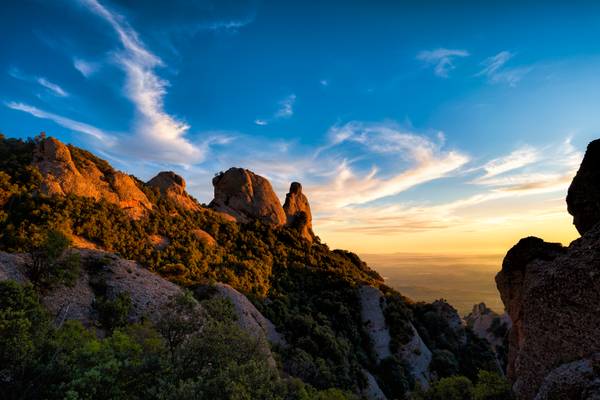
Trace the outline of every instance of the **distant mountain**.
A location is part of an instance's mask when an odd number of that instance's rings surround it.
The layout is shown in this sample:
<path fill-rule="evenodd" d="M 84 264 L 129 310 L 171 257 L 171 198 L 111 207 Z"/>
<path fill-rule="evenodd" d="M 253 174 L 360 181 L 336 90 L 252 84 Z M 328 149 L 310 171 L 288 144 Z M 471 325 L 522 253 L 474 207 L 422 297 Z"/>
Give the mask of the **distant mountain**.
<path fill-rule="evenodd" d="M 309 199 L 299 183 L 292 183 L 283 206 L 266 179 L 242 168 L 233 168 L 214 176 L 215 197 L 208 207 L 200 204 L 185 191 L 185 180 L 171 171 L 161 172 L 147 183 L 117 170 L 91 153 L 43 135 L 25 141 L 0 137 L 0 357 L 0 398 L 69 398 L 354 399 L 399 399 L 414 396 L 434 396 L 446 385 L 473 381 L 481 391 L 489 385 L 481 370 L 490 371 L 502 383 L 501 372 L 490 344 L 465 325 L 454 308 L 443 301 L 416 303 L 383 284 L 383 279 L 356 255 L 344 250 L 330 250 L 312 231 Z"/>

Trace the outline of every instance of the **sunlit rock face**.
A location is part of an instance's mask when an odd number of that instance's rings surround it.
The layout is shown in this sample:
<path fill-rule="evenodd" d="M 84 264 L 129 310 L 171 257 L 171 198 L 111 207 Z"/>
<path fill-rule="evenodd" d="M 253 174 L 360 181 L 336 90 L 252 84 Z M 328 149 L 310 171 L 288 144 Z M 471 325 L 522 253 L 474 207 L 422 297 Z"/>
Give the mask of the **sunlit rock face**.
<path fill-rule="evenodd" d="M 85 154 L 74 157 L 69 147 L 52 137 L 39 140 L 34 151 L 33 165 L 38 168 L 42 175 L 41 191 L 49 195 L 74 195 L 92 198 L 96 200 L 103 199 L 110 203 L 116 204 L 123 209 L 133 218 L 139 218 L 152 208 L 152 204 L 136 184 L 133 178 L 106 165 L 102 165 L 103 161 L 98 159 L 93 159 Z"/>
<path fill-rule="evenodd" d="M 162 195 L 168 198 L 181 207 L 188 210 L 198 211 L 201 209 L 200 205 L 189 196 L 186 191 L 186 181 L 180 176 L 171 171 L 162 171 L 149 181 L 147 183 L 148 186 L 158 188 L 161 194 Z"/>
<path fill-rule="evenodd" d="M 298 229 L 301 233 L 302 237 L 311 242 L 313 241 L 312 222 L 312 216 L 310 206 L 307 198 L 302 191 L 302 185 L 297 182 L 293 182 L 290 187 L 289 193 L 287 194 L 283 208 L 286 215 L 287 225 Z"/>
<path fill-rule="evenodd" d="M 600 370 L 596 354 L 600 351 L 600 226 L 599 221 L 600 179 L 600 141 L 593 141 L 589 146 L 579 171 L 570 188 L 567 202 L 577 228 L 584 235 L 566 247 L 556 243 L 548 243 L 536 237 L 523 238 L 507 253 L 496 281 L 502 300 L 513 324 L 510 334 L 507 373 L 519 400 L 572 398 L 593 399 L 587 393 L 600 383 Z"/>
<path fill-rule="evenodd" d="M 582 236 L 600 221 L 600 138 L 589 143 L 583 160 L 578 171 L 571 184 L 568 191 L 567 200 L 568 211 L 573 217 L 573 223 Z"/>
<path fill-rule="evenodd" d="M 229 170 L 214 177 L 212 182 L 214 187 L 214 198 L 209 206 L 215 210 L 231 215 L 238 222 L 244 223 L 256 219 L 269 225 L 280 226 L 286 224 L 286 215 L 269 181 L 262 177 L 242 168 L 230 168 Z"/>

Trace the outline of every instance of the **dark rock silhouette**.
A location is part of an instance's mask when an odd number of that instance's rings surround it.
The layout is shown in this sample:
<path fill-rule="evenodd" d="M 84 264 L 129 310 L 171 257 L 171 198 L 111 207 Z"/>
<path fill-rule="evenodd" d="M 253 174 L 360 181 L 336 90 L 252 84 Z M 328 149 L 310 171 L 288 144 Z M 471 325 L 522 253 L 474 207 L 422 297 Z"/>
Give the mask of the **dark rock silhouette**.
<path fill-rule="evenodd" d="M 597 396 L 600 377 L 596 353 L 600 352 L 600 226 L 597 222 L 600 212 L 597 204 L 600 197 L 600 141 L 595 141 L 590 144 L 579 171 L 570 188 L 567 202 L 576 226 L 583 236 L 565 247 L 557 243 L 548 243 L 536 237 L 523 238 L 509 251 L 495 280 L 503 302 L 513 324 L 510 334 L 507 375 L 513 384 L 513 390 L 519 400 L 578 398 L 592 399 L 598 397 L 580 397 L 590 390 Z"/>
<path fill-rule="evenodd" d="M 579 169 L 568 190 L 567 201 L 568 211 L 573 217 L 573 223 L 581 235 L 585 234 L 589 230 L 600 221 L 600 138 L 589 143 L 584 157 Z"/>

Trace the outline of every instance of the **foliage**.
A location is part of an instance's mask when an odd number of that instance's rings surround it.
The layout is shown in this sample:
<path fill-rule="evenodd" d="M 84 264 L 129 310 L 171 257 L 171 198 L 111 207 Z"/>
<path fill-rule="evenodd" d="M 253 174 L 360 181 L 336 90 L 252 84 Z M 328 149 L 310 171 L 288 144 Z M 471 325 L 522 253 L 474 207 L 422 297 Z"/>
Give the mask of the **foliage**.
<path fill-rule="evenodd" d="M 30 280 L 36 285 L 44 288 L 48 288 L 58 284 L 64 284 L 72 286 L 79 275 L 80 262 L 78 254 L 72 253 L 68 253 L 68 249 L 71 243 L 68 237 L 61 232 L 56 230 L 49 230 L 41 243 L 33 248 L 31 252 L 31 261 L 27 267 L 27 273 Z"/>
<path fill-rule="evenodd" d="M 512 397 L 510 385 L 505 378 L 497 373 L 488 371 L 481 370 L 477 375 L 475 386 L 470 379 L 464 376 L 459 375 L 443 378 L 433 384 L 429 390 L 416 392 L 413 400 L 510 400 L 514 397 Z"/>
<path fill-rule="evenodd" d="M 113 299 L 108 299 L 104 297 L 96 298 L 95 307 L 99 316 L 99 320 L 103 328 L 108 332 L 112 332 L 117 328 L 124 327 L 128 321 L 128 317 L 132 307 L 131 299 L 129 294 L 125 292 L 121 292 Z"/>

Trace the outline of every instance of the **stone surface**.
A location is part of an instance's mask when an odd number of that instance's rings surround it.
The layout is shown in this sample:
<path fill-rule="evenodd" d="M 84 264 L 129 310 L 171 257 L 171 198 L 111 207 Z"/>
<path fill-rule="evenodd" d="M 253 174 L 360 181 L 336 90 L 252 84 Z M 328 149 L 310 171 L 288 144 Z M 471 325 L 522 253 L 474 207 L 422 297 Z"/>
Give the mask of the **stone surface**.
<path fill-rule="evenodd" d="M 391 339 L 389 330 L 385 320 L 384 310 L 385 308 L 385 299 L 383 294 L 378 288 L 366 285 L 359 287 L 359 293 L 361 308 L 361 317 L 364 327 L 371 341 L 378 362 L 392 355 L 390 348 L 390 343 Z M 420 384 L 422 388 L 428 388 L 430 379 L 429 366 L 432 359 L 432 353 L 423 341 L 412 323 L 410 323 L 410 327 L 413 333 L 411 339 L 398 350 L 397 356 L 406 362 L 414 379 Z"/>
<path fill-rule="evenodd" d="M 379 289 L 368 285 L 364 285 L 359 288 L 359 292 L 361 308 L 361 318 L 365 329 L 372 343 L 378 363 L 391 355 L 390 346 L 391 337 L 386 323 L 384 314 L 381 306 L 384 300 L 384 295 Z"/>
<path fill-rule="evenodd" d="M 596 353 L 587 358 L 564 364 L 550 372 L 544 380 L 534 400 L 555 400 L 570 399 L 593 400 L 600 400 L 600 353 Z"/>
<path fill-rule="evenodd" d="M 375 377 L 372 374 L 365 370 L 363 370 L 363 374 L 364 374 L 367 380 L 367 385 L 365 389 L 363 389 L 362 394 L 367 400 L 387 400 L 387 398 L 381 389 L 377 382 Z"/>
<path fill-rule="evenodd" d="M 486 340 L 491 344 L 493 349 L 495 349 L 503 345 L 504 337 L 496 334 L 496 330 L 504 331 L 508 331 L 512 325 L 512 322 L 506 313 L 501 315 L 495 312 L 486 306 L 485 303 L 480 303 L 473 306 L 473 309 L 471 313 L 465 317 L 465 321 L 468 327 L 479 337 Z"/>
<path fill-rule="evenodd" d="M 455 334 L 461 345 L 465 345 L 467 340 L 466 337 L 465 324 L 455 308 L 447 302 L 443 300 L 437 300 L 432 303 L 432 305 L 436 313 L 447 322 L 449 326 Z"/>
<path fill-rule="evenodd" d="M 186 191 L 186 181 L 180 176 L 171 171 L 162 171 L 149 181 L 147 183 L 148 186 L 158 188 L 161 194 L 174 202 L 174 203 L 187 210 L 198 211 L 201 209 L 200 205 L 192 198 L 189 195 Z"/>
<path fill-rule="evenodd" d="M 180 288 L 132 261 L 122 259 L 106 252 L 94 250 L 72 250 L 79 254 L 83 265 L 80 276 L 73 287 L 61 286 L 54 288 L 44 295 L 43 302 L 58 323 L 67 320 L 78 320 L 86 326 L 94 326 L 97 315 L 93 306 L 96 296 L 93 288 L 95 282 L 101 282 L 106 291 L 105 296 L 110 299 L 124 292 L 129 293 L 132 303 L 132 309 L 128 319 L 132 322 L 140 321 L 142 317 L 147 317 L 152 320 L 157 317 L 159 308 L 181 292 Z M 24 272 L 29 259 L 28 255 L 19 255 L 0 253 L 0 280 L 11 279 L 23 283 L 27 282 Z"/>
<path fill-rule="evenodd" d="M 573 217 L 573 222 L 580 234 L 584 234 L 600 221 L 600 138 L 589 143 L 588 147 L 580 167 L 569 188 L 567 198 L 568 211 Z"/>
<path fill-rule="evenodd" d="M 145 195 L 138 187 L 132 177 L 121 172 L 111 169 L 102 171 L 94 161 L 84 157 L 80 158 L 75 162 L 68 146 L 51 137 L 45 139 L 41 139 L 37 144 L 34 152 L 33 165 L 39 169 L 43 177 L 41 188 L 42 192 L 49 195 L 66 195 L 71 194 L 84 197 L 88 197 L 98 200 L 103 199 L 122 208 L 133 218 L 139 218 L 152 208 L 152 205 Z"/>
<path fill-rule="evenodd" d="M 534 398 L 540 385 L 551 371 L 566 363 L 588 357 L 600 350 L 600 226 L 596 226 L 566 248 L 556 243 L 547 243 L 538 238 L 530 237 L 523 239 L 507 253 L 501 270 L 496 277 L 497 286 L 506 309 L 513 323 L 509 338 L 509 349 L 507 373 L 518 399 L 530 400 Z"/>
<path fill-rule="evenodd" d="M 228 285 L 223 283 L 216 283 L 215 286 L 220 296 L 229 299 L 233 304 L 238 318 L 238 322 L 244 330 L 256 336 L 262 337 L 272 344 L 284 346 L 286 343 L 282 335 L 278 333 L 272 322 L 262 315 L 250 301 L 242 294 L 235 289 Z"/>
<path fill-rule="evenodd" d="M 303 194 L 301 184 L 297 182 L 293 182 L 290 187 L 289 192 L 287 193 L 283 208 L 286 215 L 287 225 L 298 229 L 306 240 L 312 242 L 314 236 L 312 230 L 312 216 L 309 203 L 307 197 Z"/>
<path fill-rule="evenodd" d="M 257 219 L 264 223 L 276 226 L 280 226 L 286 224 L 286 216 L 282 207 L 268 180 L 248 170 L 240 168 L 231 168 L 227 171 L 219 174 L 213 178 L 214 198 L 209 206 L 217 211 L 229 214 L 235 218 L 237 222 L 245 223 Z"/>

